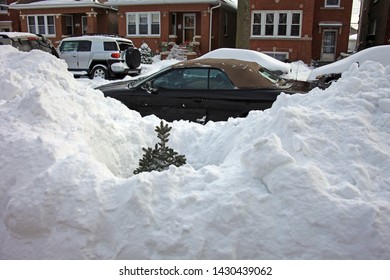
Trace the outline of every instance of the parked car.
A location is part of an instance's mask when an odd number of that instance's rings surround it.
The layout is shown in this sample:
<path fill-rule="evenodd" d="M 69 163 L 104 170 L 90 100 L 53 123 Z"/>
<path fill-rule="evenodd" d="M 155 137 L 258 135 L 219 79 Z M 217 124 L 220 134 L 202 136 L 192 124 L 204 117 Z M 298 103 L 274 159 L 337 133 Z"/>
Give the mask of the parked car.
<path fill-rule="evenodd" d="M 39 50 L 47 52 L 52 54 L 57 57 L 59 57 L 58 52 L 52 44 L 50 40 L 41 35 L 37 34 L 22 32 L 0 32 L 0 45 L 10 45 L 16 48 L 20 51 L 28 52 L 32 50 Z"/>
<path fill-rule="evenodd" d="M 209 52 L 201 56 L 200 59 L 208 58 L 231 59 L 238 59 L 246 61 L 255 62 L 265 67 L 273 72 L 278 75 L 287 74 L 291 72 L 291 68 L 290 64 L 283 62 L 272 57 L 268 55 L 257 51 L 244 49 L 228 48 L 220 48 Z"/>
<path fill-rule="evenodd" d="M 365 61 L 375 61 L 380 63 L 386 66 L 390 65 L 390 45 L 384 45 L 382 46 L 378 46 L 365 49 L 335 62 L 313 69 L 307 78 L 307 81 L 312 81 L 316 80 L 321 81 L 326 83 L 330 83 L 335 81 L 340 78 L 342 73 L 348 70 L 353 63 L 361 64 Z"/>
<path fill-rule="evenodd" d="M 302 81 L 284 80 L 256 62 L 250 62 L 232 59 L 228 60 L 222 59 L 195 59 L 174 64 L 149 76 L 133 81 L 124 81 L 105 85 L 96 88 L 103 92 L 105 96 L 114 98 L 125 104 L 128 108 L 138 111 L 143 116 L 154 114 L 160 118 L 170 121 L 183 119 L 203 123 L 209 120 L 216 121 L 226 120 L 231 117 L 245 117 L 252 110 L 263 110 L 271 107 L 279 94 L 283 92 L 289 94 L 304 93 L 318 85 Z"/>
<path fill-rule="evenodd" d="M 76 75 L 87 75 L 91 78 L 98 77 L 105 79 L 122 78 L 128 75 L 136 75 L 140 73 L 140 68 L 141 60 L 140 51 L 136 48 L 131 40 L 116 36 L 100 35 L 85 35 L 87 36 L 71 37 L 61 40 L 59 47 L 59 52 L 60 58 L 65 60 L 68 65 L 68 70 Z"/>

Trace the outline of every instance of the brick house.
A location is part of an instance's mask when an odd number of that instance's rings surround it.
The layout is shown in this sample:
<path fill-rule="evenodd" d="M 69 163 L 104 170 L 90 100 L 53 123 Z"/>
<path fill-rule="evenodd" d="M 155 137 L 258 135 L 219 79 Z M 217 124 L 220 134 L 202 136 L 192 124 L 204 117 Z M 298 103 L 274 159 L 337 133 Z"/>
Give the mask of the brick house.
<path fill-rule="evenodd" d="M 13 31 L 19 31 L 20 27 L 19 28 L 18 14 L 16 11 L 8 9 L 8 5 L 15 1 L 13 0 L 0 0 L 0 31 L 6 32 Z"/>
<path fill-rule="evenodd" d="M 352 8 L 352 0 L 291 0 L 287 1 L 281 0 L 250 0 L 251 20 L 250 42 L 249 44 L 251 49 L 263 52 L 282 60 L 289 60 L 293 61 L 300 60 L 310 64 L 312 61 L 329 62 L 335 61 L 341 52 L 347 52 Z"/>
<path fill-rule="evenodd" d="M 103 0 L 60 0 L 56 1 L 36 0 L 20 0 L 8 6 L 10 10 L 16 10 L 19 14 L 20 31 L 25 32 L 37 33 L 47 36 L 56 45 L 65 37 L 69 36 L 80 35 L 88 33 L 108 33 L 117 34 L 117 10 L 110 6 L 105 5 Z"/>
<path fill-rule="evenodd" d="M 159 50 L 159 45 L 164 41 L 174 41 L 179 44 L 191 41 L 196 35 L 200 44 L 199 54 L 205 53 L 212 49 L 224 47 L 235 47 L 236 23 L 237 8 L 235 3 L 230 0 L 188 0 L 184 1 L 176 0 L 145 0 L 141 1 L 133 0 L 109 0 L 106 4 L 118 7 L 118 33 L 133 40 L 136 46 L 140 46 L 145 41 L 152 50 Z"/>
<path fill-rule="evenodd" d="M 386 0 L 362 0 L 361 5 L 361 11 L 359 25 L 359 32 L 358 39 L 359 41 L 358 50 L 364 49 L 373 46 L 390 44 L 390 1 Z"/>

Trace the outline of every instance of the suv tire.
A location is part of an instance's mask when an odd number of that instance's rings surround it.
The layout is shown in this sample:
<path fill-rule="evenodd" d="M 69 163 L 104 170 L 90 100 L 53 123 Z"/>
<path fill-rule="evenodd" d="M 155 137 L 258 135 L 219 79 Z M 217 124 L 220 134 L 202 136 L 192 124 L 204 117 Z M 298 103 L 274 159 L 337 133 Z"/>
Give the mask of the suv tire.
<path fill-rule="evenodd" d="M 141 55 L 139 50 L 129 47 L 126 51 L 126 62 L 129 68 L 130 67 L 131 69 L 135 69 L 140 66 L 141 62 Z"/>
<path fill-rule="evenodd" d="M 91 71 L 90 73 L 90 77 L 91 79 L 99 77 L 103 79 L 109 79 L 108 70 L 107 66 L 101 64 L 97 64 L 99 65 L 94 66 Z"/>

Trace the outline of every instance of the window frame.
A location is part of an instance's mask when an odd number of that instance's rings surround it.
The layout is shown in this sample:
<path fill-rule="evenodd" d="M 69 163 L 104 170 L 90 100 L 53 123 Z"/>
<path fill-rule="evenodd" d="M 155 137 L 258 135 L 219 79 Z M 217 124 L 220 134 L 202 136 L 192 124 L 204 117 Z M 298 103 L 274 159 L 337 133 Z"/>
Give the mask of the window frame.
<path fill-rule="evenodd" d="M 338 4 L 328 4 L 328 1 L 330 0 L 325 0 L 324 3 L 324 7 L 329 8 L 339 8 L 341 5 L 341 0 L 338 0 Z"/>
<path fill-rule="evenodd" d="M 293 39 L 301 37 L 302 32 L 303 10 L 293 10 L 289 11 L 285 10 L 259 10 L 252 12 L 251 23 L 251 38 L 289 38 Z M 292 35 L 294 28 L 297 24 L 293 22 L 294 15 L 299 15 L 299 30 L 298 35 Z M 279 35 L 279 31 L 281 26 L 285 26 L 285 35 Z M 286 23 L 281 24 L 280 20 L 283 16 L 287 15 L 286 19 Z M 256 27 L 256 32 L 254 32 Z M 257 21 L 260 20 L 260 22 Z"/>
<path fill-rule="evenodd" d="M 40 34 L 49 37 L 54 37 L 56 36 L 56 32 L 55 15 L 47 14 L 39 14 L 35 15 L 27 15 L 27 22 L 28 32 L 36 34 Z M 44 28 L 44 33 L 40 32 L 40 26 Z M 53 19 L 52 20 L 53 24 L 49 24 L 49 17 Z M 41 24 L 40 23 L 39 19 L 42 18 L 43 16 L 43 25 Z M 34 19 L 34 24 L 30 24 L 30 19 Z M 52 28 L 54 33 L 50 33 L 50 28 Z"/>
<path fill-rule="evenodd" d="M 161 35 L 161 13 L 158 11 L 151 11 L 149 12 L 127 12 L 126 15 L 126 32 L 127 36 L 132 37 L 140 37 L 144 36 L 151 37 L 160 37 Z M 141 20 L 140 22 L 141 17 L 146 15 L 146 20 L 147 20 L 146 24 L 144 22 L 143 25 L 147 25 L 146 26 L 147 30 L 146 33 L 141 33 Z M 135 17 L 135 23 L 131 22 L 135 27 L 135 32 L 130 34 L 129 29 L 130 23 L 129 19 L 131 15 Z M 158 23 L 158 33 L 153 33 L 155 28 Z M 158 15 L 158 22 L 154 21 L 153 20 L 155 15 Z"/>

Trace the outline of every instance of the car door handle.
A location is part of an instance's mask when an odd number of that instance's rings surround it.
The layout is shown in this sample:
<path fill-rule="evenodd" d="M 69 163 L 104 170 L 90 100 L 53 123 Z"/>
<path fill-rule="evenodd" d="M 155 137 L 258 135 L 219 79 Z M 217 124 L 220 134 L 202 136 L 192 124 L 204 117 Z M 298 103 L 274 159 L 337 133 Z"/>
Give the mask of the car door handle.
<path fill-rule="evenodd" d="M 203 98 L 193 98 L 193 101 L 197 103 L 201 103 L 205 101 L 204 100 Z"/>

